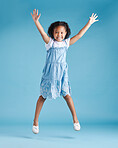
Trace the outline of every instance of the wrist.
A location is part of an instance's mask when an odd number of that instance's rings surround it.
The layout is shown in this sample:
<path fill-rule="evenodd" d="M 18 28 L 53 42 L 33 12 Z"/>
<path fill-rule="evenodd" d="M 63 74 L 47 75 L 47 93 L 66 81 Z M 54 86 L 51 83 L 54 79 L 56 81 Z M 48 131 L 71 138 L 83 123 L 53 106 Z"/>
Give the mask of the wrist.
<path fill-rule="evenodd" d="M 34 21 L 36 25 L 38 22 L 39 22 L 38 19 Z"/>
<path fill-rule="evenodd" d="M 92 24 L 89 18 L 88 24 L 91 26 Z"/>

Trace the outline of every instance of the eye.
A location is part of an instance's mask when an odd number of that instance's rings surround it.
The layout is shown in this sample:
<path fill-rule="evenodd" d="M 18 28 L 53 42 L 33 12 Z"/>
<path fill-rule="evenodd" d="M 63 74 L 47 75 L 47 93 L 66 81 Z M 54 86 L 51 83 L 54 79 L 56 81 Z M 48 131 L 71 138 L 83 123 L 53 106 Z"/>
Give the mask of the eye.
<path fill-rule="evenodd" d="M 60 33 L 63 34 L 63 32 Z"/>

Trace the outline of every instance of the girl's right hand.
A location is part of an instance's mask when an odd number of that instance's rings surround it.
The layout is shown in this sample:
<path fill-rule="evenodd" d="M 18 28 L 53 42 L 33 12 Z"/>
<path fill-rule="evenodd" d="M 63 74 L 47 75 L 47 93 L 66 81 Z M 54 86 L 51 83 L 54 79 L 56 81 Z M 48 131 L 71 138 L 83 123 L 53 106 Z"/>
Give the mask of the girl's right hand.
<path fill-rule="evenodd" d="M 33 15 L 31 12 L 32 19 L 33 17 L 34 22 L 38 21 L 41 15 L 40 13 L 38 16 L 38 10 L 37 8 L 37 12 L 35 8 L 33 11 Z"/>

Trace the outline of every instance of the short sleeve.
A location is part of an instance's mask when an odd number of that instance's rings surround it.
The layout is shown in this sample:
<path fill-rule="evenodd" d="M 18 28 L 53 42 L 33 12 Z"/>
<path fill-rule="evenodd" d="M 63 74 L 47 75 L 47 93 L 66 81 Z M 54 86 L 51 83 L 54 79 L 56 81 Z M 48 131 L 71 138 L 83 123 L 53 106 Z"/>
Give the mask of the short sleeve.
<path fill-rule="evenodd" d="M 67 47 L 68 48 L 69 48 L 70 40 L 70 38 L 66 39 L 65 40 Z"/>
<path fill-rule="evenodd" d="M 50 36 L 50 39 L 48 44 L 45 43 L 46 50 L 49 50 L 51 48 L 54 41 Z"/>

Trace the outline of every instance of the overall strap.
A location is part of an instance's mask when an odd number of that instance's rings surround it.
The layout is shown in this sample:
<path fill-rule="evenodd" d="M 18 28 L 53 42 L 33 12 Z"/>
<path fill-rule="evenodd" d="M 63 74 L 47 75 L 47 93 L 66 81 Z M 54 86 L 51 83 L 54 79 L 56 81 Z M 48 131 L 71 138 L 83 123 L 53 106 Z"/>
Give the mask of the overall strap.
<path fill-rule="evenodd" d="M 52 46 L 46 51 L 49 52 L 53 47 L 54 49 L 54 43 L 53 41 Z"/>
<path fill-rule="evenodd" d="M 56 41 L 53 41 L 52 48 L 54 48 L 54 42 Z"/>

